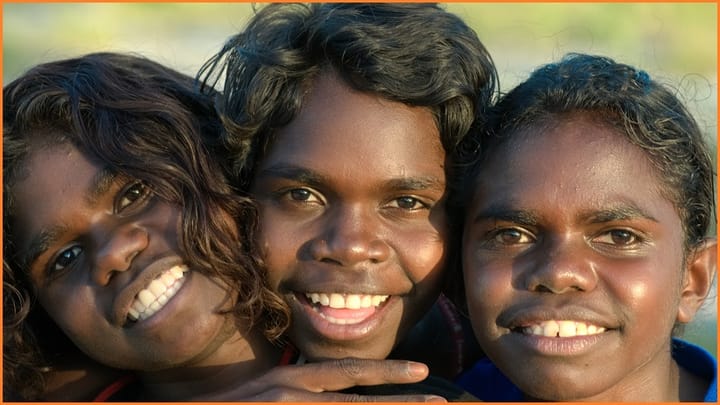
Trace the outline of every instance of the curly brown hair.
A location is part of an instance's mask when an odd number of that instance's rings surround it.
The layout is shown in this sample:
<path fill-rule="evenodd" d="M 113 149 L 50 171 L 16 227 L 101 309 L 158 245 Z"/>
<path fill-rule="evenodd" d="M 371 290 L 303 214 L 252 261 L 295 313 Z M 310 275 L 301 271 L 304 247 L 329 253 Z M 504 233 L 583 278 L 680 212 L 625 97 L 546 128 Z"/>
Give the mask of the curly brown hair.
<path fill-rule="evenodd" d="M 38 146 L 70 143 L 92 158 L 104 163 L 115 173 L 145 181 L 159 198 L 182 207 L 180 247 L 188 262 L 208 275 L 218 277 L 236 289 L 238 296 L 233 313 L 249 327 L 261 327 L 269 339 L 277 339 L 289 323 L 289 313 L 283 301 L 270 290 L 253 243 L 258 214 L 251 201 L 230 187 L 215 156 L 220 146 L 221 123 L 213 107 L 214 94 L 202 94 L 196 90 L 194 79 L 142 57 L 111 53 L 95 53 L 76 58 L 53 62 L 36 66 L 3 88 L 3 204 L 3 251 L 4 348 L 3 359 L 5 398 L 36 400 L 44 389 L 43 373 L 52 369 L 54 352 L 71 348 L 57 342 L 70 342 L 49 320 L 35 300 L 26 265 L 14 245 L 14 216 L 19 209 L 14 199 L 14 188 L 24 177 L 28 157 Z M 227 213 L 236 219 L 235 223 L 226 222 Z"/>

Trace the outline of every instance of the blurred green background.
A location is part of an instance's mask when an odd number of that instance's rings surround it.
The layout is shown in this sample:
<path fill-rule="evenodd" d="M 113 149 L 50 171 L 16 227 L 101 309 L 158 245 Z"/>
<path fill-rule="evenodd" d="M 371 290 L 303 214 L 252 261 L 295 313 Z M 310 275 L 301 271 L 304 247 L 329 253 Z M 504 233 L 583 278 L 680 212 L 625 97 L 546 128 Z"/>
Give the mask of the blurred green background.
<path fill-rule="evenodd" d="M 567 52 L 603 54 L 644 69 L 654 78 L 674 89 L 686 103 L 716 148 L 717 122 L 717 3 L 450 3 L 446 8 L 461 16 L 475 29 L 494 59 L 500 74 L 501 88 L 506 90 L 525 78 L 535 66 L 558 59 Z M 3 4 L 3 78 L 4 84 L 35 64 L 94 51 L 107 50 L 139 53 L 194 76 L 202 63 L 217 51 L 227 37 L 242 29 L 252 12 L 251 3 L 7 3 Z M 685 336 L 716 353 L 717 331 L 717 289 L 714 289 L 699 318 L 686 329 Z"/>

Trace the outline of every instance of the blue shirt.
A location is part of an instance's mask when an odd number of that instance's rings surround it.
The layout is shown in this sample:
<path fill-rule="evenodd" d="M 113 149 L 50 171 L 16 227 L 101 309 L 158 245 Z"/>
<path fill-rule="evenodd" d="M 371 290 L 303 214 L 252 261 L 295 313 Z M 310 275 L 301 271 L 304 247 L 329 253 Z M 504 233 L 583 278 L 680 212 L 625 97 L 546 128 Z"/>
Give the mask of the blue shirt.
<path fill-rule="evenodd" d="M 468 392 L 486 402 L 524 402 L 524 394 L 511 381 L 500 372 L 489 359 L 485 358 L 476 363 L 473 367 L 458 377 L 457 383 Z M 691 343 L 677 339 L 672 340 L 672 356 L 679 366 L 709 383 L 709 387 L 704 398 L 704 402 L 717 402 L 717 363 L 715 357 L 704 349 Z"/>

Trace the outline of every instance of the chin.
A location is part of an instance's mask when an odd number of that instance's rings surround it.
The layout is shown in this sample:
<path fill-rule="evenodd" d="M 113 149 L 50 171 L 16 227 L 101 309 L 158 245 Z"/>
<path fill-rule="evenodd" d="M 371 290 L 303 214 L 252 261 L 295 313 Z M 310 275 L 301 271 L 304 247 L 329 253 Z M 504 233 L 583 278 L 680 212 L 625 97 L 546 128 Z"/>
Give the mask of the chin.
<path fill-rule="evenodd" d="M 307 360 L 312 362 L 328 360 L 332 360 L 346 358 L 358 358 L 376 360 L 383 360 L 388 356 L 391 350 L 368 350 L 368 346 L 372 343 L 358 343 L 352 346 L 340 345 L 327 345 L 304 347 L 298 345 L 298 348 L 305 356 Z"/>

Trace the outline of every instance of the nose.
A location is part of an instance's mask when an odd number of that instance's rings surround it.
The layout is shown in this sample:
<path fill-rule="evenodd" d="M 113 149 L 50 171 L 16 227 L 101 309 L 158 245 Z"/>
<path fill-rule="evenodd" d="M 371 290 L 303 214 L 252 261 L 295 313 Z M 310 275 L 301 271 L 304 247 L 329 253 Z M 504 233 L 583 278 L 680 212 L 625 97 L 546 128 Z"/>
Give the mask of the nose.
<path fill-rule="evenodd" d="M 149 236 L 147 232 L 144 228 L 131 224 L 123 224 L 108 232 L 103 243 L 101 243 L 96 252 L 95 263 L 92 278 L 95 283 L 102 286 L 107 285 L 115 274 L 129 270 L 135 257 L 147 247 L 149 243 Z"/>
<path fill-rule="evenodd" d="M 325 228 L 311 243 L 310 248 L 314 260 L 350 267 L 363 263 L 380 263 L 386 261 L 391 253 L 391 249 L 382 235 L 382 228 L 380 214 L 371 208 L 359 206 L 348 206 L 344 207 L 338 207 L 328 214 L 326 221 L 321 225 Z"/>
<path fill-rule="evenodd" d="M 583 241 L 562 240 L 564 241 L 548 241 L 549 247 L 535 252 L 533 263 L 530 270 L 526 272 L 525 286 L 529 291 L 562 294 L 575 291 L 587 292 L 595 288 L 598 282 L 597 273 L 589 249 Z"/>

